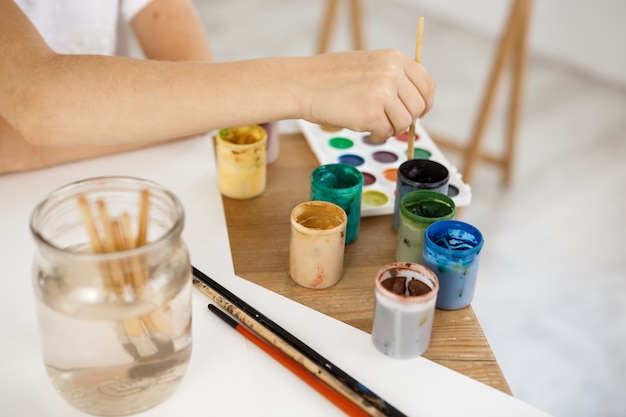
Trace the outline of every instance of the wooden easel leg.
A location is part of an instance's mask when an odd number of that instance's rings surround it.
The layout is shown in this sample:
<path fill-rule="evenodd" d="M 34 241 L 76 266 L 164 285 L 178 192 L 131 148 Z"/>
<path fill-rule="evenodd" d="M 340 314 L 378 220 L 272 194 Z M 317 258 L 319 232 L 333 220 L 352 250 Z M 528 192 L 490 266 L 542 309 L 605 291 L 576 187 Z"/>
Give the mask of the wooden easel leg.
<path fill-rule="evenodd" d="M 332 32 L 333 27 L 336 17 L 339 0 L 327 0 L 327 5 L 325 15 L 323 22 L 320 36 L 317 51 L 319 53 L 324 53 L 328 51 L 329 47 L 330 39 Z"/>
<path fill-rule="evenodd" d="M 498 48 L 493 64 L 487 87 L 473 132 L 467 148 L 465 159 L 465 165 L 462 171 L 464 180 L 467 184 L 472 182 L 475 166 L 482 154 L 482 145 L 485 129 L 490 118 L 497 89 L 503 70 L 506 59 L 510 55 L 518 34 L 520 26 L 519 17 L 526 0 L 514 0 L 505 28 L 503 35 L 501 36 Z"/>
<path fill-rule="evenodd" d="M 360 50 L 364 49 L 363 33 L 362 22 L 362 9 L 361 0 L 351 0 L 351 17 L 352 21 L 353 43 L 353 48 L 356 50 Z"/>
<path fill-rule="evenodd" d="M 327 0 L 327 4 L 317 49 L 317 53 L 326 53 L 329 49 L 330 39 L 333 31 L 333 27 L 335 23 L 339 4 L 339 0 Z M 360 50 L 364 49 L 363 33 L 362 6 L 361 0 L 350 0 L 350 12 L 352 31 L 352 41 L 354 50 Z"/>
<path fill-rule="evenodd" d="M 504 185 L 510 185 L 512 181 L 513 171 L 513 162 L 516 146 L 519 122 L 522 104 L 522 93 L 526 70 L 528 29 L 530 17 L 531 4 L 531 0 L 520 0 L 521 4 L 518 17 L 518 25 L 517 36 L 515 40 L 514 51 L 512 58 L 513 62 L 513 73 L 509 109 L 509 114 L 507 130 L 507 140 L 504 154 L 502 158 L 503 179 Z"/>

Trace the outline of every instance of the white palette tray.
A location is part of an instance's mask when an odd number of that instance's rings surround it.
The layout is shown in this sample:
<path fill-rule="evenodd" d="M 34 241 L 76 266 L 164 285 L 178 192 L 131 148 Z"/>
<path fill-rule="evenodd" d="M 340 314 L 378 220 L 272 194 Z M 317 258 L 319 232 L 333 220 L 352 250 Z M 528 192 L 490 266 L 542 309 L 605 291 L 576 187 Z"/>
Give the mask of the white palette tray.
<path fill-rule="evenodd" d="M 354 166 L 364 174 L 363 194 L 361 212 L 361 217 L 392 214 L 394 209 L 397 169 L 406 159 L 408 132 L 389 139 L 381 144 L 371 143 L 369 133 L 361 133 L 345 129 L 331 131 L 320 126 L 300 119 L 298 125 L 320 164 L 339 163 L 347 163 Z M 449 195 L 458 207 L 468 206 L 471 201 L 471 187 L 462 181 L 462 177 L 457 168 L 451 165 L 427 133 L 421 124 L 417 123 L 415 129 L 416 138 L 414 146 L 417 158 L 431 159 L 444 165 L 449 170 Z"/>

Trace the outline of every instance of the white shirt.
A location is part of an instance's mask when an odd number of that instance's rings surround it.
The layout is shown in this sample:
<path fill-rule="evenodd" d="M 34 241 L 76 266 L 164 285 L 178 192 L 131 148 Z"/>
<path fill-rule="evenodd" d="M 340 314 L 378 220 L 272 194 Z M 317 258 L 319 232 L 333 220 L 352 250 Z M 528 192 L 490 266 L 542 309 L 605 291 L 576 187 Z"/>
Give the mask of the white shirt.
<path fill-rule="evenodd" d="M 128 42 L 128 24 L 138 12 L 153 0 L 14 0 L 36 27 L 50 47 L 57 53 L 74 54 L 128 55 L 129 51 Z"/>

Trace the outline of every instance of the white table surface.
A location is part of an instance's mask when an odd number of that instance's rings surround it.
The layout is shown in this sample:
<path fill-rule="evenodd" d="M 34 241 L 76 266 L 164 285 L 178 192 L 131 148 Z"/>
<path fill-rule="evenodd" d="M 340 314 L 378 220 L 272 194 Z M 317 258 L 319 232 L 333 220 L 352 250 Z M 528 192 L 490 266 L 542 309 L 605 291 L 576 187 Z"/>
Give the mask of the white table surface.
<path fill-rule="evenodd" d="M 35 247 L 29 229 L 29 216 L 35 205 L 54 189 L 76 180 L 105 175 L 129 175 L 153 180 L 170 189 L 182 200 L 186 215 L 183 237 L 187 244 L 194 265 L 285 328 L 402 411 L 411 416 L 541 416 L 546 414 L 510 396 L 423 358 L 399 361 L 382 356 L 372 345 L 368 334 L 257 286 L 234 275 L 224 214 L 217 186 L 213 150 L 210 135 L 198 138 L 31 172 L 0 176 L 0 370 L 0 416 L 80 416 L 84 414 L 70 407 L 54 390 L 48 379 L 41 359 L 31 280 L 31 266 Z M 193 299 L 193 352 L 189 370 L 175 393 L 161 405 L 140 414 L 144 416 L 323 416 L 344 415 L 335 406 L 207 310 L 208 298 L 194 288 Z"/>

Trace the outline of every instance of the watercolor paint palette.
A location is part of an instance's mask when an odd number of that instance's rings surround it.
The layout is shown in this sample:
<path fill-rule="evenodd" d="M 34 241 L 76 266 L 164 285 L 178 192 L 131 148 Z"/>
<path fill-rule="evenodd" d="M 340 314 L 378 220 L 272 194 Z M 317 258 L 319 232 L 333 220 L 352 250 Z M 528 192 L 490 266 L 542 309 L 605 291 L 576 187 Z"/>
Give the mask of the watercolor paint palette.
<path fill-rule="evenodd" d="M 361 217 L 392 214 L 394 209 L 397 174 L 398 167 L 407 160 L 408 132 L 391 138 L 380 144 L 373 143 L 368 133 L 361 133 L 345 129 L 329 128 L 302 120 L 298 120 L 298 125 L 306 140 L 320 164 L 345 163 L 355 166 L 363 173 L 364 177 Z M 434 160 L 445 166 L 449 172 L 449 195 L 458 207 L 468 206 L 471 201 L 471 187 L 462 181 L 462 177 L 457 168 L 451 165 L 419 122 L 415 126 L 414 157 Z"/>

